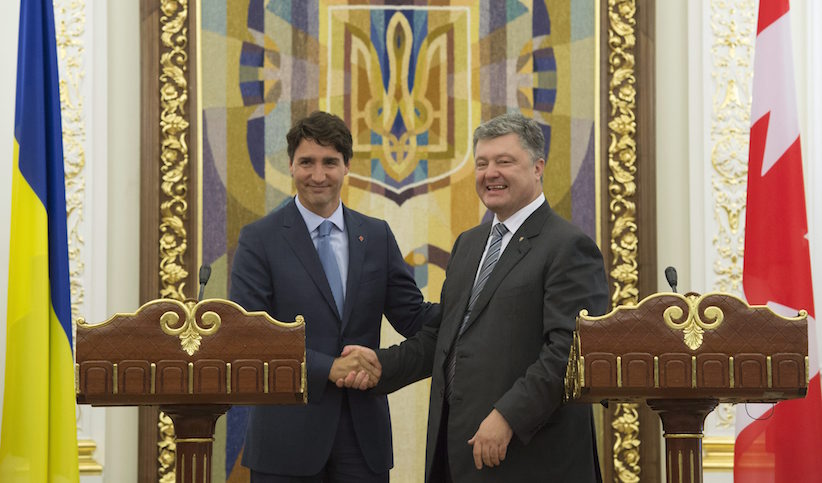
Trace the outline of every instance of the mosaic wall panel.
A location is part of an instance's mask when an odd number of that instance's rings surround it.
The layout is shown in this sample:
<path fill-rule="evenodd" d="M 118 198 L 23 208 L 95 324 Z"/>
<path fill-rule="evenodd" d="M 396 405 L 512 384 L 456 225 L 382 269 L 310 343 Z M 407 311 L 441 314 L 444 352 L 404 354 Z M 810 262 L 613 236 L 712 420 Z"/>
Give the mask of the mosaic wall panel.
<path fill-rule="evenodd" d="M 203 230 L 203 261 L 214 268 L 206 295 L 225 298 L 231 261 L 241 227 L 279 206 L 295 193 L 289 172 L 285 135 L 293 121 L 319 108 L 340 115 L 351 128 L 356 150 L 342 194 L 345 205 L 389 222 L 425 296 L 438 301 L 448 255 L 456 236 L 489 216 L 474 192 L 471 134 L 477 124 L 505 112 L 521 112 L 538 120 L 547 139 L 545 193 L 553 208 L 595 236 L 594 124 L 595 86 L 594 0 L 505 1 L 369 2 L 318 0 L 295 2 L 252 0 L 202 0 Z M 422 481 L 428 385 L 424 381 L 391 398 L 394 426 L 396 467 L 391 481 Z M 239 462 L 246 412 L 236 407 L 227 416 L 224 447 L 225 467 L 215 477 L 244 481 Z M 387 328 L 383 329 L 383 345 L 397 341 L 399 337 Z"/>

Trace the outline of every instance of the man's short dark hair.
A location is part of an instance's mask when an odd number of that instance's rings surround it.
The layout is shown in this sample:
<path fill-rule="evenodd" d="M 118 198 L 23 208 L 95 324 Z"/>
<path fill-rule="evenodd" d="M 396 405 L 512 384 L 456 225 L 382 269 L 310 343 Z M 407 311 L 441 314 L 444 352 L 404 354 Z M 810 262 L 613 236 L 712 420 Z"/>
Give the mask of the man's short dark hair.
<path fill-rule="evenodd" d="M 290 162 L 293 162 L 294 154 L 302 139 L 309 139 L 323 146 L 328 146 L 332 147 L 342 154 L 345 166 L 353 156 L 353 141 L 350 131 L 342 119 L 335 115 L 320 111 L 315 111 L 308 116 L 297 121 L 287 134 L 287 150 Z"/>

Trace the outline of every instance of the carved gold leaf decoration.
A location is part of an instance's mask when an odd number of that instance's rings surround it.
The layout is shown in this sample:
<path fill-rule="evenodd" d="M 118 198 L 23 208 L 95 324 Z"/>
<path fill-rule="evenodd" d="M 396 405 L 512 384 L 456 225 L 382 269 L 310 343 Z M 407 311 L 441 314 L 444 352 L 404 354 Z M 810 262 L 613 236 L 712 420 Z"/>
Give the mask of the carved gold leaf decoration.
<path fill-rule="evenodd" d="M 639 437 L 639 417 L 637 404 L 617 404 L 611 425 L 615 432 L 614 453 L 614 464 L 615 476 L 620 482 L 635 483 L 639 481 L 640 465 L 639 467 L 640 457 L 639 448 L 641 443 Z"/>
<path fill-rule="evenodd" d="M 635 48 L 636 0 L 608 0 L 608 91 L 609 111 L 608 132 L 608 186 L 611 229 L 610 238 L 611 263 L 610 274 L 613 281 L 612 305 L 637 304 L 639 295 L 638 284 L 638 245 L 635 196 L 636 192 L 637 151 L 636 140 L 636 107 Z M 616 405 L 612 425 L 614 430 L 613 461 L 616 479 L 621 482 L 633 483 L 639 481 L 640 468 L 638 404 L 621 403 Z"/>
<path fill-rule="evenodd" d="M 160 101 L 161 155 L 160 250 L 160 293 L 162 297 L 184 300 L 185 279 L 188 275 L 184 257 L 188 247 L 185 223 L 188 217 L 188 186 L 189 152 L 186 140 L 189 128 L 186 111 L 188 96 L 187 66 L 188 58 L 188 0 L 163 0 L 161 4 L 161 48 Z"/>
<path fill-rule="evenodd" d="M 187 0 L 161 0 L 160 34 L 160 90 L 161 168 L 159 270 L 161 297 L 184 300 L 185 280 L 188 274 L 184 256 L 188 247 L 185 223 L 188 217 L 188 178 L 189 152 L 186 139 L 189 128 L 186 112 L 188 97 L 187 67 L 189 46 L 187 25 L 189 12 Z M 172 422 L 161 411 L 158 425 L 161 429 L 159 445 L 160 449 L 158 474 L 160 483 L 176 481 L 175 468 L 176 451 L 164 446 L 170 437 L 173 445 L 174 431 Z M 185 350 L 197 351 L 190 339 L 182 342 Z"/>
<path fill-rule="evenodd" d="M 704 313 L 709 322 L 703 321 L 699 314 L 699 304 L 705 296 L 700 296 L 693 294 L 689 294 L 685 297 L 679 296 L 687 303 L 688 309 L 687 319 L 681 321 L 685 315 L 683 310 L 678 306 L 668 306 L 663 313 L 663 319 L 667 326 L 675 330 L 682 330 L 684 334 L 684 342 L 690 349 L 695 350 L 699 348 L 702 344 L 704 331 L 713 329 L 719 326 L 724 320 L 724 314 L 720 308 L 714 306 L 710 306 L 705 309 Z"/>
<path fill-rule="evenodd" d="M 157 460 L 158 466 L 158 481 L 161 483 L 174 483 L 176 480 L 174 468 L 176 461 L 176 451 L 175 432 L 171 418 L 163 412 L 160 411 L 157 425 L 159 437 L 157 444 L 158 454 Z"/>
<path fill-rule="evenodd" d="M 200 304 L 195 305 L 192 301 L 184 304 L 180 303 L 185 315 L 185 320 L 179 325 L 180 317 L 175 311 L 168 311 L 162 314 L 160 318 L 161 329 L 168 335 L 177 335 L 181 341 L 181 347 L 190 357 L 199 349 L 203 335 L 211 335 L 217 332 L 221 324 L 221 319 L 217 313 L 211 311 L 205 312 L 201 318 L 203 325 L 199 325 L 196 318 L 197 308 Z"/>

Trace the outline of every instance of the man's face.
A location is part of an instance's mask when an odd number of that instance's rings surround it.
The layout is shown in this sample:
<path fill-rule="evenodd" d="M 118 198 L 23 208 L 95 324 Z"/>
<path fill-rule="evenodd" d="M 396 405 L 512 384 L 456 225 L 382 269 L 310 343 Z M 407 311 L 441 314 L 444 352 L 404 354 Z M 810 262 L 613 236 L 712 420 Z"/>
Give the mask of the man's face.
<path fill-rule="evenodd" d="M 341 189 L 344 177 L 349 171 L 348 166 L 345 165 L 343 155 L 332 146 L 323 146 L 310 139 L 303 139 L 298 146 L 291 161 L 290 170 L 295 182 L 299 199 L 302 204 L 311 211 L 325 218 L 331 215 L 339 204 Z"/>
<path fill-rule="evenodd" d="M 518 134 L 511 133 L 495 138 L 478 140 L 475 151 L 475 164 L 476 190 L 484 205 L 503 221 L 534 200 L 541 191 L 541 179 L 545 162 L 542 158 L 533 163 L 528 152 L 522 148 Z"/>

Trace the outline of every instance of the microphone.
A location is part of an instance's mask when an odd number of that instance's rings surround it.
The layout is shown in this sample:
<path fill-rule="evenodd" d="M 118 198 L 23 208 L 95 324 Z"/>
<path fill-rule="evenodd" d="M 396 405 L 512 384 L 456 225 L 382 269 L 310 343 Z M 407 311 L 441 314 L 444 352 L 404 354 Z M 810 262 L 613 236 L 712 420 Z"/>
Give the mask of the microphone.
<path fill-rule="evenodd" d="M 668 266 L 664 271 L 667 281 L 671 288 L 674 293 L 677 293 L 677 284 L 678 280 L 677 273 L 676 269 L 672 266 Z"/>
<path fill-rule="evenodd" d="M 211 274 L 211 268 L 209 264 L 203 264 L 199 270 L 199 282 L 200 286 L 198 300 L 202 300 L 204 293 L 205 286 L 209 279 Z"/>

